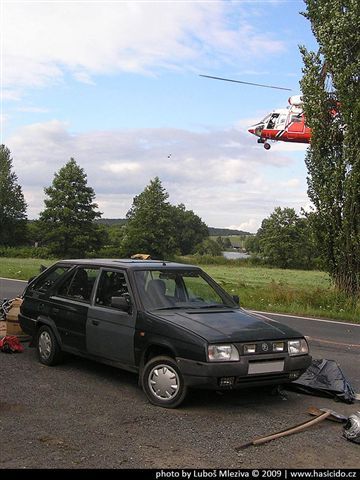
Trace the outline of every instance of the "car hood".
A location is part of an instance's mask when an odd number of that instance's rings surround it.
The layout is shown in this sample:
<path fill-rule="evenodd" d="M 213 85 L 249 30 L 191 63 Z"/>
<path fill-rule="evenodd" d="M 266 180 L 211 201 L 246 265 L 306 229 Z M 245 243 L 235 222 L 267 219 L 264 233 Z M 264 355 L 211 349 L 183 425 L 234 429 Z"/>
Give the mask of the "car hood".
<path fill-rule="evenodd" d="M 167 310 L 152 313 L 168 322 L 182 327 L 202 337 L 209 342 L 236 342 L 269 340 L 304 337 L 301 333 L 287 326 L 269 318 L 244 311 L 243 309 L 230 309 L 220 308 L 211 310 L 201 309 L 192 309 L 175 311 Z"/>

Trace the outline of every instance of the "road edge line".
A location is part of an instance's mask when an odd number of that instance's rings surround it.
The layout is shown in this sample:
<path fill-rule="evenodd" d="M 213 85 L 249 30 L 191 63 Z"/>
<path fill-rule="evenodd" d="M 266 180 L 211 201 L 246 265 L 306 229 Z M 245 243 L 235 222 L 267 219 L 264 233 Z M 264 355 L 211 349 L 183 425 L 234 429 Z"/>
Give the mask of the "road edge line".
<path fill-rule="evenodd" d="M 28 281 L 24 280 L 17 279 L 13 279 L 4 277 L 0 277 L 0 280 L 4 280 L 18 282 L 28 283 Z"/>
<path fill-rule="evenodd" d="M 315 317 L 308 317 L 292 315 L 281 313 L 272 312 L 268 312 L 252 310 L 247 310 L 256 314 L 261 314 L 265 316 L 268 315 L 273 315 L 287 317 L 296 319 L 300 319 L 314 321 L 328 323 L 334 323 L 340 325 L 344 325 L 351 326 L 360 327 L 360 324 L 340 321 L 323 319 L 319 319 Z"/>

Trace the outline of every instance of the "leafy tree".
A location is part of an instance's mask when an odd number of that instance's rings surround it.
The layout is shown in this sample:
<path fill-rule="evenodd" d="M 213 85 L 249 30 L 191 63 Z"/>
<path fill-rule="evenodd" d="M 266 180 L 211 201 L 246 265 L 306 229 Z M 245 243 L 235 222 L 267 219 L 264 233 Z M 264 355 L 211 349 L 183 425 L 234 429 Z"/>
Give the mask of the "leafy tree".
<path fill-rule="evenodd" d="M 107 227 L 108 241 L 109 244 L 115 246 L 120 247 L 124 234 L 124 225 L 111 225 Z"/>
<path fill-rule="evenodd" d="M 257 235 L 250 235 L 246 237 L 244 245 L 245 251 L 252 254 L 256 254 L 259 253 L 260 249 L 259 244 L 259 239 Z"/>
<path fill-rule="evenodd" d="M 149 254 L 154 258 L 164 259 L 173 255 L 176 251 L 177 245 L 176 238 L 176 234 L 172 217 L 173 209 L 168 201 L 168 194 L 162 185 L 159 178 L 155 177 L 144 190 L 144 191 L 133 199 L 133 204 L 127 214 L 128 221 L 124 228 L 124 235 L 122 246 L 125 255 L 130 255 L 138 253 L 145 253 Z"/>
<path fill-rule="evenodd" d="M 203 242 L 196 247 L 196 254 L 200 255 L 221 256 L 222 254 L 222 249 L 218 242 L 208 237 L 208 238 L 204 239 Z"/>
<path fill-rule="evenodd" d="M 38 220 L 29 220 L 27 224 L 27 238 L 29 243 L 34 246 L 36 245 L 39 246 L 43 243 L 43 227 L 42 223 Z"/>
<path fill-rule="evenodd" d="M 106 243 L 104 240 L 104 245 L 98 253 L 101 258 L 120 258 L 124 257 L 122 242 L 124 235 L 124 226 L 120 224 L 109 224 L 111 223 L 104 224 L 100 223 L 100 227 L 104 230 L 104 239 L 106 239 Z"/>
<path fill-rule="evenodd" d="M 216 239 L 216 241 L 219 245 L 222 251 L 226 250 L 230 250 L 234 247 L 233 246 L 229 237 L 225 237 L 219 236 Z"/>
<path fill-rule="evenodd" d="M 104 240 L 103 230 L 93 222 L 102 214 L 97 211 L 98 205 L 94 203 L 95 193 L 93 189 L 87 185 L 87 176 L 82 168 L 71 158 L 55 175 L 51 186 L 45 189 L 46 198 L 44 211 L 40 213 L 40 219 L 43 229 L 44 241 L 55 255 L 68 257 L 85 256 L 100 248 Z"/>
<path fill-rule="evenodd" d="M 257 238 L 260 255 L 267 264 L 282 268 L 310 268 L 313 256 L 313 248 L 309 234 L 308 223 L 305 218 L 300 218 L 292 208 L 283 208 L 277 207 L 269 217 L 263 220 L 260 228 L 257 233 Z"/>
<path fill-rule="evenodd" d="M 224 237 L 223 240 L 223 244 L 225 249 L 232 249 L 233 247 L 231 241 L 229 237 Z"/>
<path fill-rule="evenodd" d="M 175 239 L 177 248 L 180 252 L 181 255 L 186 255 L 192 253 L 196 245 L 202 242 L 206 238 L 208 237 L 208 228 L 204 222 L 191 210 L 186 210 L 185 205 L 181 204 L 177 206 L 171 206 L 171 217 L 175 232 Z"/>
<path fill-rule="evenodd" d="M 224 243 L 223 238 L 224 237 L 218 236 L 215 241 L 217 242 L 221 249 L 222 250 L 224 250 L 225 246 L 224 248 Z"/>
<path fill-rule="evenodd" d="M 24 198 L 21 187 L 17 182 L 17 176 L 12 170 L 12 160 L 9 149 L 5 145 L 1 145 L 0 148 L 0 245 L 12 246 L 23 243 L 26 237 L 26 211 L 27 205 Z"/>
<path fill-rule="evenodd" d="M 305 47 L 301 47 L 304 64 L 301 86 L 304 98 L 304 106 L 307 122 L 312 130 L 311 142 L 306 158 L 308 173 L 308 194 L 314 205 L 314 214 L 312 220 L 319 238 L 319 248 L 324 259 L 325 265 L 338 287 L 347 293 L 356 294 L 360 291 L 360 99 L 360 44 L 359 40 L 360 22 L 360 4 L 358 0 L 305 0 L 307 10 L 304 15 L 311 23 L 312 30 L 320 47 L 317 53 L 307 51 Z"/>

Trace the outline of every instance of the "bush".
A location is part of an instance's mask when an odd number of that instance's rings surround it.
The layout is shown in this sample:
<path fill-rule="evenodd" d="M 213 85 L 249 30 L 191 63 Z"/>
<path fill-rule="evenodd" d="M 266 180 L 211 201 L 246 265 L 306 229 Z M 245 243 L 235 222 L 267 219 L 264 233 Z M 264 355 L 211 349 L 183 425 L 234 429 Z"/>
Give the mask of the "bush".
<path fill-rule="evenodd" d="M 262 265 L 262 260 L 256 257 L 241 258 L 235 259 L 228 259 L 223 256 L 215 256 L 204 254 L 205 255 L 195 254 L 196 255 L 182 256 L 177 256 L 174 260 L 181 263 L 200 265 L 224 265 L 230 267 L 244 267 L 251 266 Z"/>
<path fill-rule="evenodd" d="M 0 247 L 0 257 L 25 258 L 48 258 L 50 259 L 55 258 L 50 252 L 47 247 L 35 247 L 24 246 L 20 247 Z"/>

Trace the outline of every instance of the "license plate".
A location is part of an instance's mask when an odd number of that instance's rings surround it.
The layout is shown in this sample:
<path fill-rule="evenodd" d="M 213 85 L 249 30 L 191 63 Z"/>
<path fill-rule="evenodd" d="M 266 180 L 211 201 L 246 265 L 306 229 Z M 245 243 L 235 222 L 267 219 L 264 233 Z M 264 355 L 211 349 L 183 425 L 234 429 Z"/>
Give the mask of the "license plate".
<path fill-rule="evenodd" d="M 284 369 L 284 360 L 280 360 L 282 361 L 271 361 L 253 362 L 249 363 L 248 374 L 254 374 L 269 373 L 282 372 Z"/>

